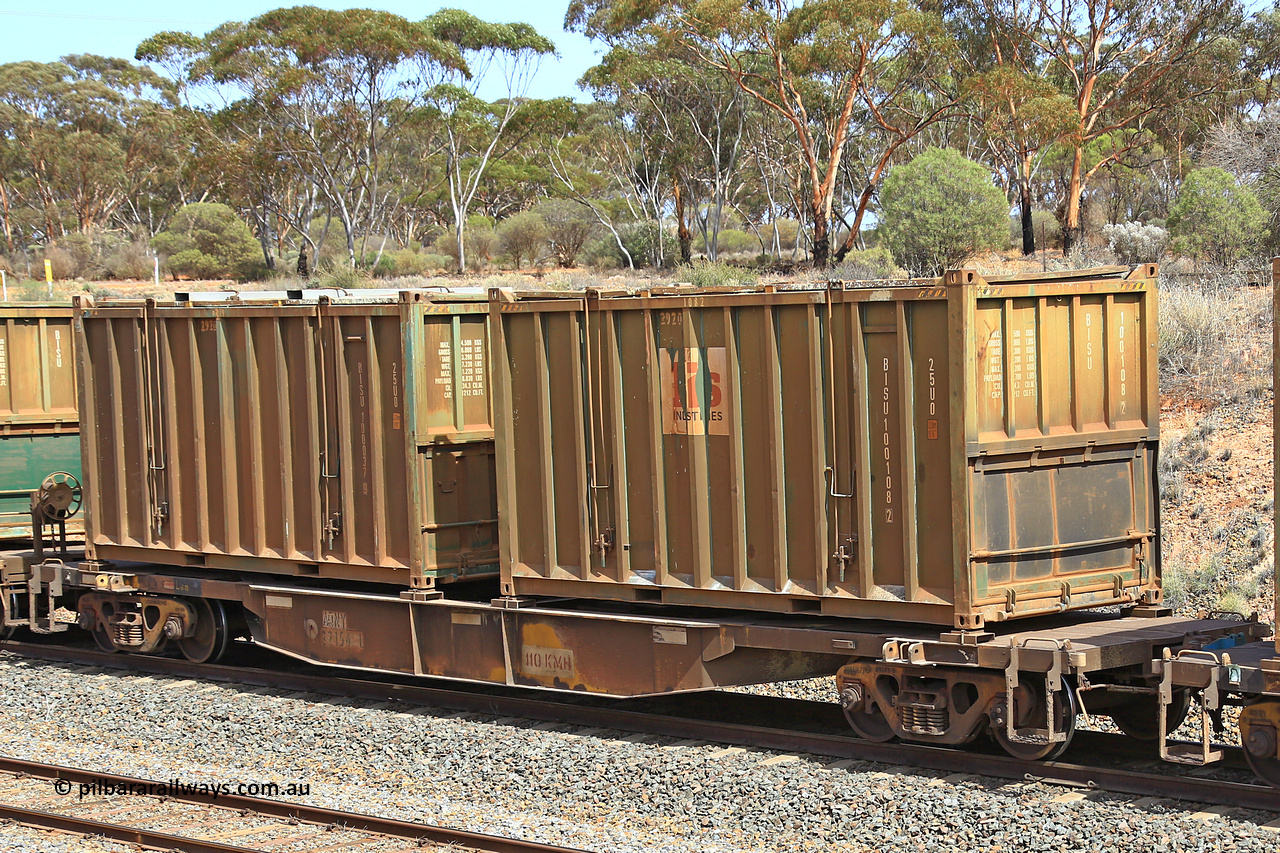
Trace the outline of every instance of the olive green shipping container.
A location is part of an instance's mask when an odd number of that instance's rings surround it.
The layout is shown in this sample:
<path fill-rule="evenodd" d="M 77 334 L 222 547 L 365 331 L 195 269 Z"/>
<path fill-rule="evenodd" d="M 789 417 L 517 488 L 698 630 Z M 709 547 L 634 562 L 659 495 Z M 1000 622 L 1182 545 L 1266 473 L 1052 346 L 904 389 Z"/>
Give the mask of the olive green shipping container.
<path fill-rule="evenodd" d="M 67 473 L 78 479 L 81 474 L 76 379 L 72 345 L 72 307 L 64 305 L 0 303 L 0 539 L 31 537 L 31 496 L 51 474 Z M 68 530 L 79 530 L 79 518 L 69 521 Z"/>
<path fill-rule="evenodd" d="M 704 292 L 673 288 L 636 293 L 521 294 L 491 291 L 502 582 L 505 595 L 553 595 L 902 620 L 977 629 L 987 622 L 1092 606 L 1153 602 L 1159 599 L 1155 267 L 988 280 L 964 270 L 934 281 Z"/>
<path fill-rule="evenodd" d="M 298 291 L 229 299 L 202 295 L 171 303 L 78 300 L 76 318 L 82 385 L 88 559 L 130 560 L 391 583 L 416 588 L 497 573 L 493 445 L 487 369 L 488 309 L 484 299 L 422 291 L 376 292 L 339 298 Z"/>

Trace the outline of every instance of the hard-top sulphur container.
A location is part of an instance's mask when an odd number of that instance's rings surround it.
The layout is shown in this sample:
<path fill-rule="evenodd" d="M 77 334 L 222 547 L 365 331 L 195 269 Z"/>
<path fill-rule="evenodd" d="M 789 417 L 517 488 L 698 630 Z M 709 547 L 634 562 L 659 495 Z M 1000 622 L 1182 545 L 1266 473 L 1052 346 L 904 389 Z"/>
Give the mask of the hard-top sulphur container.
<path fill-rule="evenodd" d="M 0 539 L 28 538 L 32 535 L 31 495 L 51 478 L 74 485 L 81 473 L 75 363 L 73 353 L 72 306 L 60 305 L 1 303 L 0 308 Z M 67 530 L 79 532 L 80 519 L 73 517 Z"/>
<path fill-rule="evenodd" d="M 508 595 L 567 596 L 915 621 L 973 629 L 992 621 L 1094 606 L 1159 600 L 1156 450 L 1158 427 L 1154 266 L 999 279 L 956 270 L 937 280 L 706 292 L 677 287 L 632 293 L 521 294 L 491 291 L 502 581 Z"/>
<path fill-rule="evenodd" d="M 268 572 L 382 582 L 423 589 L 442 582 L 497 573 L 496 504 L 488 371 L 488 309 L 483 297 L 416 291 L 363 293 L 339 298 L 296 291 L 275 294 L 197 295 L 172 303 L 78 300 L 76 319 L 81 363 L 88 558 L 100 560 L 137 560 L 250 572 Z"/>

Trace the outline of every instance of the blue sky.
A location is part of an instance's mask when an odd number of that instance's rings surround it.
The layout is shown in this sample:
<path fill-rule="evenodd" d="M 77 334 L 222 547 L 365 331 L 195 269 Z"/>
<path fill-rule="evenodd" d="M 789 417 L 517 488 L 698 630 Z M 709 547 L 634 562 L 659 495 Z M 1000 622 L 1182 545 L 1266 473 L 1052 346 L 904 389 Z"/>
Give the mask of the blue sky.
<path fill-rule="evenodd" d="M 0 0 L 0 64 L 23 60 L 52 61 L 71 53 L 86 53 L 133 58 L 136 47 L 144 38 L 164 30 L 181 30 L 201 34 L 228 20 L 246 20 L 271 9 L 296 4 L 287 0 L 256 2 L 252 0 L 224 0 L 218 3 L 178 4 L 168 0 L 136 0 L 114 4 L 76 0 L 56 0 L 46 5 Z M 561 57 L 544 59 L 528 95 L 541 98 L 565 96 L 585 101 L 589 98 L 576 87 L 576 80 L 597 61 L 597 48 L 581 35 L 565 33 L 562 26 L 567 0 L 515 4 L 498 0 L 456 0 L 444 3 L 391 1 L 359 3 L 361 7 L 387 10 L 411 19 L 420 19 L 443 7 L 463 8 L 481 18 L 493 21 L 525 20 L 556 44 Z M 346 8 L 357 4 L 311 0 L 306 4 L 330 8 Z"/>

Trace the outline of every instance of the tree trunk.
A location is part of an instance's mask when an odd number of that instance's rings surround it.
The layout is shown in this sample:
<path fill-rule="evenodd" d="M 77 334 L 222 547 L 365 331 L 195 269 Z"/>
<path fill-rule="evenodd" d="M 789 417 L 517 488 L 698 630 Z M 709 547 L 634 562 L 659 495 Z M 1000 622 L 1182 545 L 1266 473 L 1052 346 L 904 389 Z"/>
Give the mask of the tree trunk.
<path fill-rule="evenodd" d="M 1067 194 L 1067 205 L 1063 231 L 1063 248 L 1064 254 L 1070 251 L 1077 243 L 1081 235 L 1080 220 L 1081 210 L 1083 149 L 1076 146 L 1074 154 Z"/>
<path fill-rule="evenodd" d="M 681 263 L 686 265 L 691 263 L 691 233 L 686 220 L 686 215 L 683 192 L 677 179 L 673 184 L 677 230 Z"/>
<path fill-rule="evenodd" d="M 11 223 L 9 198 L 5 188 L 4 182 L 0 180 L 0 206 L 2 206 L 3 226 L 7 247 L 7 255 L 12 256 L 14 248 Z"/>
<path fill-rule="evenodd" d="M 1022 236 L 1022 251 L 1025 256 L 1033 255 L 1036 250 L 1034 238 L 1034 230 L 1031 201 L 1031 190 L 1028 182 L 1024 179 L 1022 183 L 1020 205 Z"/>
<path fill-rule="evenodd" d="M 811 206 L 811 213 L 813 220 L 813 243 L 812 252 L 813 268 L 818 269 L 826 269 L 828 265 L 830 248 L 829 243 L 829 225 L 824 206 L 821 201 L 815 201 Z"/>
<path fill-rule="evenodd" d="M 458 271 L 460 275 L 465 275 L 466 271 L 465 243 L 464 238 L 464 220 L 459 216 L 456 220 L 456 242 L 458 250 Z"/>

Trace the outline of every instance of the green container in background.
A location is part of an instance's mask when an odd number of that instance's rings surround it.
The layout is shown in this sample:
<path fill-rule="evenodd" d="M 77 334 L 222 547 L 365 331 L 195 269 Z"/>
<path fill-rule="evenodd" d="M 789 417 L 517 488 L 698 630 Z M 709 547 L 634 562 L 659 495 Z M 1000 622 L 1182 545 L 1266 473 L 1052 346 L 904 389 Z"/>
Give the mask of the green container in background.
<path fill-rule="evenodd" d="M 78 483 L 81 473 L 77 384 L 72 347 L 73 312 L 70 305 L 0 303 L 0 540 L 31 538 L 31 492 L 38 490 L 49 476 L 60 473 L 71 475 Z M 82 519 L 76 516 L 68 524 L 68 532 L 83 533 Z"/>

